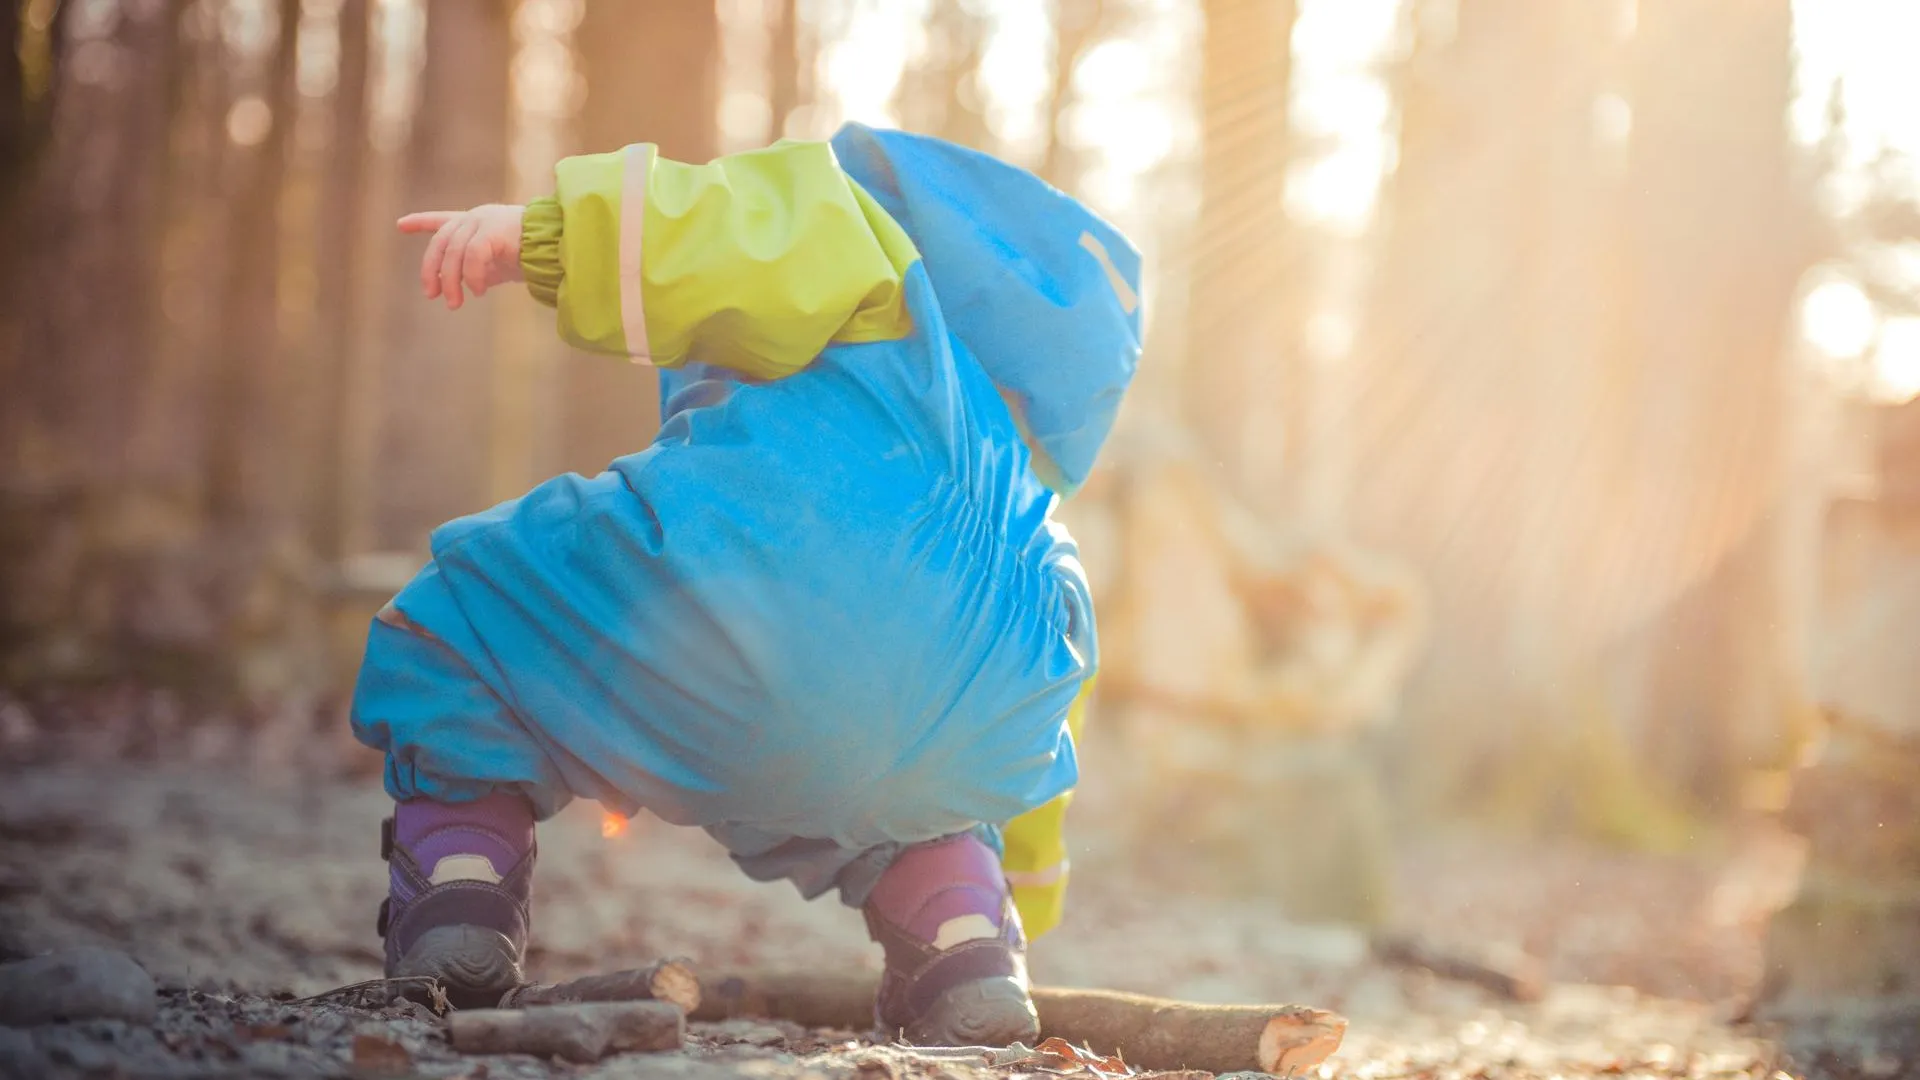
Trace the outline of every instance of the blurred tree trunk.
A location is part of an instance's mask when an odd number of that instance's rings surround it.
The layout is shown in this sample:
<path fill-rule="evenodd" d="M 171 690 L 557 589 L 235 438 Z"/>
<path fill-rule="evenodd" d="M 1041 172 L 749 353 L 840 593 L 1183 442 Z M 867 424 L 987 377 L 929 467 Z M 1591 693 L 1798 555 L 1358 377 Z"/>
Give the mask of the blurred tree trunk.
<path fill-rule="evenodd" d="M 1206 0 L 1201 73 L 1201 211 L 1193 245 L 1186 370 L 1180 383 L 1191 424 L 1224 466 L 1224 481 L 1259 511 L 1276 511 L 1286 470 L 1294 467 L 1286 448 L 1288 396 L 1300 390 L 1288 376 L 1299 364 L 1289 325 L 1295 320 L 1284 299 L 1296 285 L 1283 200 L 1290 149 L 1288 106 L 1295 0 Z"/>
<path fill-rule="evenodd" d="M 0 636 L 7 651 L 24 645 L 10 674 L 38 681 L 110 672 L 129 654 L 115 647 L 141 637 L 129 617 L 130 597 L 147 583 L 141 558 L 154 539 L 150 523 L 127 513 L 135 411 L 156 356 L 159 241 L 163 219 L 161 190 L 181 55 L 178 30 L 183 1 L 133 5 L 60 6 L 47 26 L 21 23 L 22 78 L 37 80 L 48 142 L 22 188 L 5 237 L 13 260 L 0 304 L 4 309 L 7 392 L 0 416 Z M 96 62 L 75 66 L 68 59 L 84 53 Z"/>
<path fill-rule="evenodd" d="M 317 410 L 322 419 L 323 445 L 314 463 L 308 530 L 319 555 L 332 561 L 346 553 L 346 454 L 340 435 L 349 429 L 354 349 L 359 335 L 359 308 L 356 286 L 368 143 L 367 96 L 371 49 L 369 0 L 343 0 L 338 13 L 339 63 L 333 101 L 328 158 L 319 201 L 315 259 L 317 273 L 313 356 L 320 373 Z"/>
<path fill-rule="evenodd" d="M 1056 0 L 1053 6 L 1054 51 L 1047 107 L 1047 138 L 1038 174 L 1052 185 L 1071 194 L 1077 194 L 1084 164 L 1079 148 L 1073 144 L 1066 129 L 1068 116 L 1077 98 L 1072 83 L 1081 59 L 1092 46 L 1112 32 L 1116 19 L 1109 0 Z"/>
<path fill-rule="evenodd" d="M 1811 559 L 1794 540 L 1803 506 L 1789 486 L 1790 463 L 1807 396 L 1795 391 L 1787 337 L 1796 285 L 1816 253 L 1814 210 L 1797 177 L 1784 118 L 1792 93 L 1792 9 L 1788 0 L 1660 0 L 1641 4 L 1633 53 L 1634 132 L 1626 193 L 1627 283 L 1618 364 L 1650 406 L 1638 411 L 1626 456 L 1644 473 L 1663 476 L 1661 516 L 1714 541 L 1715 557 L 1654 634 L 1640 732 L 1645 754 L 1671 782 L 1707 805 L 1729 806 L 1749 769 L 1785 766 L 1793 753 L 1792 735 L 1809 706 L 1800 642 L 1812 614 L 1794 602 L 1795 583 L 1817 573 Z"/>
<path fill-rule="evenodd" d="M 29 170 L 29 117 L 25 78 L 20 58 L 24 20 L 16 2 L 0 34 L 0 250 L 16 252 L 20 249 L 14 228 L 14 193 Z M 15 321 L 10 312 L 0 312 L 0 385 L 12 386 L 21 375 Z M 10 430 L 16 425 L 9 403 L 15 394 L 7 394 L 8 402 L 0 402 L 0 429 Z M 0 270 L 9 284 L 14 276 L 12 265 Z M 7 449 L 0 443 L 0 455 Z M 16 257 L 10 263 L 21 261 Z"/>
<path fill-rule="evenodd" d="M 165 159 L 170 82 L 179 57 L 175 32 L 181 2 L 99 10 L 83 21 L 65 20 L 75 40 L 57 42 L 60 52 L 105 43 L 116 65 L 63 88 L 49 155 L 28 198 L 21 248 L 36 256 L 12 301 L 19 304 L 22 355 L 39 358 L 16 389 L 26 414 L 15 437 L 32 473 L 55 483 L 110 487 L 121 478 L 134 397 L 150 357 L 158 208 L 151 176 Z"/>
<path fill-rule="evenodd" d="M 20 253 L 32 250 L 35 234 L 28 221 L 35 179 L 49 135 L 69 4 L 55 8 L 53 21 L 36 35 L 29 34 L 24 12 L 17 3 L 3 43 L 7 53 L 0 60 L 0 77 L 7 79 L 6 119 L 0 122 L 0 251 Z M 17 461 L 16 441 L 29 423 L 24 395 L 18 391 L 29 376 L 23 330 L 29 305 L 22 303 L 32 260 L 17 256 L 0 262 L 0 288 L 12 301 L 0 301 L 0 384 L 15 389 L 0 399 L 0 461 L 11 465 Z M 37 72 L 27 60 L 30 53 L 40 63 Z"/>
<path fill-rule="evenodd" d="M 204 505 L 208 475 L 205 419 L 210 405 L 209 383 L 225 356 L 220 347 L 228 259 L 234 255 L 227 184 L 237 158 L 253 151 L 232 141 L 227 122 L 236 94 L 248 94 L 258 76 L 235 63 L 220 32 L 217 10 L 189 4 L 180 26 L 183 55 L 169 119 L 168 158 L 152 183 L 160 199 L 159 277 L 153 367 L 141 390 L 132 433 L 132 481 L 147 496 L 175 505 L 181 514 L 198 516 Z"/>
<path fill-rule="evenodd" d="M 73 4 L 66 3 L 35 8 L 30 0 L 15 0 L 9 7 L 11 15 L 0 35 L 0 97 L 0 228 L 5 228 L 6 219 L 45 144 L 62 64 L 65 34 Z M 35 16 L 45 16 L 44 24 Z"/>
<path fill-rule="evenodd" d="M 1421 798 L 1471 795 L 1522 822 L 1562 819 L 1630 841 L 1683 840 L 1677 793 L 1724 796 L 1742 739 L 1777 727 L 1794 694 L 1782 532 L 1802 534 L 1784 497 L 1785 455 L 1797 423 L 1785 408 L 1784 338 L 1793 286 L 1806 262 L 1806 210 L 1791 184 L 1785 129 L 1790 19 L 1785 0 L 1753 6 L 1722 0 L 1652 0 L 1639 6 L 1637 36 L 1625 46 L 1607 9 L 1568 0 L 1460 0 L 1448 35 L 1428 19 L 1403 77 L 1401 159 L 1386 191 L 1385 229 L 1355 398 L 1353 507 L 1364 538 L 1411 556 L 1433 584 L 1437 611 L 1433 649 L 1409 704 L 1415 728 L 1402 744 Z M 1596 108 L 1626 54 L 1631 56 L 1632 135 L 1596 133 Z"/>
<path fill-rule="evenodd" d="M 655 142 L 664 156 L 679 161 L 706 162 L 718 154 L 717 110 L 720 26 L 712 0 L 675 0 L 650 5 L 590 4 L 576 34 L 588 95 L 579 125 L 578 144 L 582 152 L 605 152 L 636 142 Z M 654 370 L 616 357 L 575 355 L 563 367 L 561 468 L 590 475 L 603 471 L 613 458 L 638 451 L 650 442 L 659 425 L 658 381 Z"/>
<path fill-rule="evenodd" d="M 1599 271 L 1606 261 L 1602 209 L 1610 182 L 1592 144 L 1592 115 L 1613 45 L 1602 7 L 1573 0 L 1460 0 L 1448 21 L 1428 2 L 1412 8 L 1415 47 L 1397 74 L 1401 119 L 1399 164 L 1382 191 L 1380 249 L 1350 392 L 1351 523 L 1362 541 L 1410 557 L 1431 584 L 1436 614 L 1431 651 L 1409 698 L 1404 754 L 1417 800 L 1485 792 L 1486 769 L 1525 754 L 1541 725 L 1549 732 L 1577 708 L 1570 664 L 1598 647 L 1579 591 L 1592 576 L 1574 560 L 1580 545 L 1603 527 L 1580 514 L 1610 444 L 1596 440 L 1593 386 L 1599 375 Z"/>
<path fill-rule="evenodd" d="M 798 0 L 775 0 L 776 12 L 769 43 L 769 125 L 765 142 L 770 144 L 786 137 L 790 120 L 811 95 L 810 42 L 803 41 L 798 10 Z"/>
<path fill-rule="evenodd" d="M 273 492 L 285 461 L 284 422 L 274 385 L 279 366 L 280 203 L 294 121 L 296 53 L 300 10 L 298 0 L 282 0 L 277 6 L 277 37 L 269 67 L 261 81 L 267 129 L 253 148 L 233 154 L 224 193 L 230 210 L 230 227 L 215 371 L 211 374 L 210 401 L 205 422 L 208 438 L 207 508 L 217 524 L 234 528 L 259 526 L 277 509 Z M 242 98 L 235 110 L 243 110 L 251 99 Z M 245 110 L 232 114 L 244 124 Z"/>
<path fill-rule="evenodd" d="M 484 304 L 448 313 L 443 301 L 427 302 L 419 291 L 416 267 L 427 242 L 422 236 L 393 239 L 396 265 L 385 315 L 390 337 L 374 491 L 374 537 L 383 550 L 421 549 L 432 530 L 449 519 L 481 509 L 486 503 L 493 327 Z M 427 0 L 424 67 L 406 155 L 403 202 L 406 210 L 461 209 L 507 197 L 508 66 L 510 58 L 509 10 L 505 0 Z"/>
<path fill-rule="evenodd" d="M 904 128 L 982 150 L 992 150 L 992 138 L 985 122 L 982 97 L 977 83 L 979 66 L 990 28 L 985 17 L 960 0 L 935 0 L 926 26 L 925 52 L 907 65 L 895 94 L 895 108 Z"/>
<path fill-rule="evenodd" d="M 0 20 L 4 25 L 0 27 L 0 158 L 8 175 L 0 180 L 0 193 L 11 189 L 14 173 L 27 156 L 31 119 L 25 74 L 22 61 L 25 0 L 14 0 Z"/>

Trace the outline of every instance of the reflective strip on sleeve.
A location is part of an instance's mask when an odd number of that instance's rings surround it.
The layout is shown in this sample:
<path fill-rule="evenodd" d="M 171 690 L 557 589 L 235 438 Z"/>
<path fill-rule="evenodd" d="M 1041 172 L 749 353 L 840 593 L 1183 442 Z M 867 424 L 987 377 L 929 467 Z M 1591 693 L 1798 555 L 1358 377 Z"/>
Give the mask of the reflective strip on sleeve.
<path fill-rule="evenodd" d="M 1028 871 L 1009 870 L 1004 872 L 1007 881 L 1013 886 L 1023 888 L 1043 888 L 1055 885 L 1064 880 L 1070 868 L 1068 860 L 1062 860 L 1049 866 L 1038 870 Z"/>
<path fill-rule="evenodd" d="M 627 147 L 622 187 L 619 247 L 620 305 L 627 354 L 632 362 L 652 366 L 642 290 L 642 262 L 648 185 L 653 147 L 647 144 L 638 144 Z"/>

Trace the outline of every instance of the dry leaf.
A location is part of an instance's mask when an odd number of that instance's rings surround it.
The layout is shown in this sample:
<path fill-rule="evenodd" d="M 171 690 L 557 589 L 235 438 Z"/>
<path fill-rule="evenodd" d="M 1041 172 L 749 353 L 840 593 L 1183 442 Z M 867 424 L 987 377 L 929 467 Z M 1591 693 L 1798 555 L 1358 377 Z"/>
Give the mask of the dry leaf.
<path fill-rule="evenodd" d="M 401 1044 L 389 1038 L 373 1034 L 355 1034 L 352 1045 L 352 1065 L 356 1071 L 376 1075 L 405 1073 L 411 1071 L 413 1063 L 411 1055 Z"/>
<path fill-rule="evenodd" d="M 1133 1070 L 1118 1056 L 1107 1057 L 1094 1054 L 1089 1050 L 1076 1046 L 1057 1036 L 1042 1041 L 1037 1049 L 1041 1053 L 1052 1054 L 1063 1058 L 1074 1064 L 1122 1076 L 1133 1076 Z"/>
<path fill-rule="evenodd" d="M 1118 1057 L 1100 1056 L 1057 1037 L 1050 1037 L 1030 1050 L 1020 1043 L 992 1056 L 993 1068 L 1058 1075 L 1091 1074 L 1098 1078 L 1113 1077 L 1134 1077 L 1134 1070 Z"/>

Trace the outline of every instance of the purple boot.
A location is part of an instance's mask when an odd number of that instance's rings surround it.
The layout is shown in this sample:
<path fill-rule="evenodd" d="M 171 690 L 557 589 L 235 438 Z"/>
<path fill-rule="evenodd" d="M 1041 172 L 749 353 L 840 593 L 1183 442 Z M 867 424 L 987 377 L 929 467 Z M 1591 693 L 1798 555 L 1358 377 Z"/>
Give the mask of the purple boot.
<path fill-rule="evenodd" d="M 517 795 L 497 793 L 467 804 L 443 804 L 421 799 L 397 803 L 395 816 L 383 822 L 382 856 L 390 865 L 390 894 L 379 910 L 378 931 L 385 940 L 386 976 L 433 976 L 439 978 L 455 1008 L 489 1007 L 525 979 L 522 966 L 530 929 L 530 886 L 535 857 L 533 814 L 528 803 Z"/>
<path fill-rule="evenodd" d="M 1008 1045 L 1015 1042 L 1034 1042 L 1039 1022 L 1029 992 L 1023 932 L 999 861 L 991 849 L 970 833 L 907 847 L 882 874 L 864 906 L 869 932 L 885 951 L 885 968 L 875 1007 L 880 1027 L 922 1045 Z"/>

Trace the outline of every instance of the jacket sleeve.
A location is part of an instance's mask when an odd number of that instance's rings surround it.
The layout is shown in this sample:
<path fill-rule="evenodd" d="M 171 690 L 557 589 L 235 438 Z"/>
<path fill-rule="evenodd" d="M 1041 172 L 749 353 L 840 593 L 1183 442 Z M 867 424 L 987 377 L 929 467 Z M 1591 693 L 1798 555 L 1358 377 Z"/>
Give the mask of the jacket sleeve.
<path fill-rule="evenodd" d="M 1024 930 L 1031 939 L 1056 927 L 1062 919 L 1069 864 L 1064 832 L 1066 811 L 1071 799 L 1071 791 L 1011 821 L 1003 830 L 1003 865 Z M 1080 739 L 1087 707 L 1094 681 L 1090 677 L 1082 686 L 1068 713 L 1068 727 L 1076 742 Z"/>
<path fill-rule="evenodd" d="M 533 296 L 557 309 L 560 335 L 578 347 L 672 368 L 691 359 L 726 367 L 755 378 L 774 379 L 804 368 L 828 343 L 894 340 L 912 331 L 902 288 L 903 273 L 918 255 L 902 228 L 844 173 L 826 143 L 784 142 L 767 149 L 723 157 L 703 166 L 662 159 L 651 144 L 565 159 L 556 166 L 556 193 L 529 205 L 523 227 L 521 265 Z"/>

